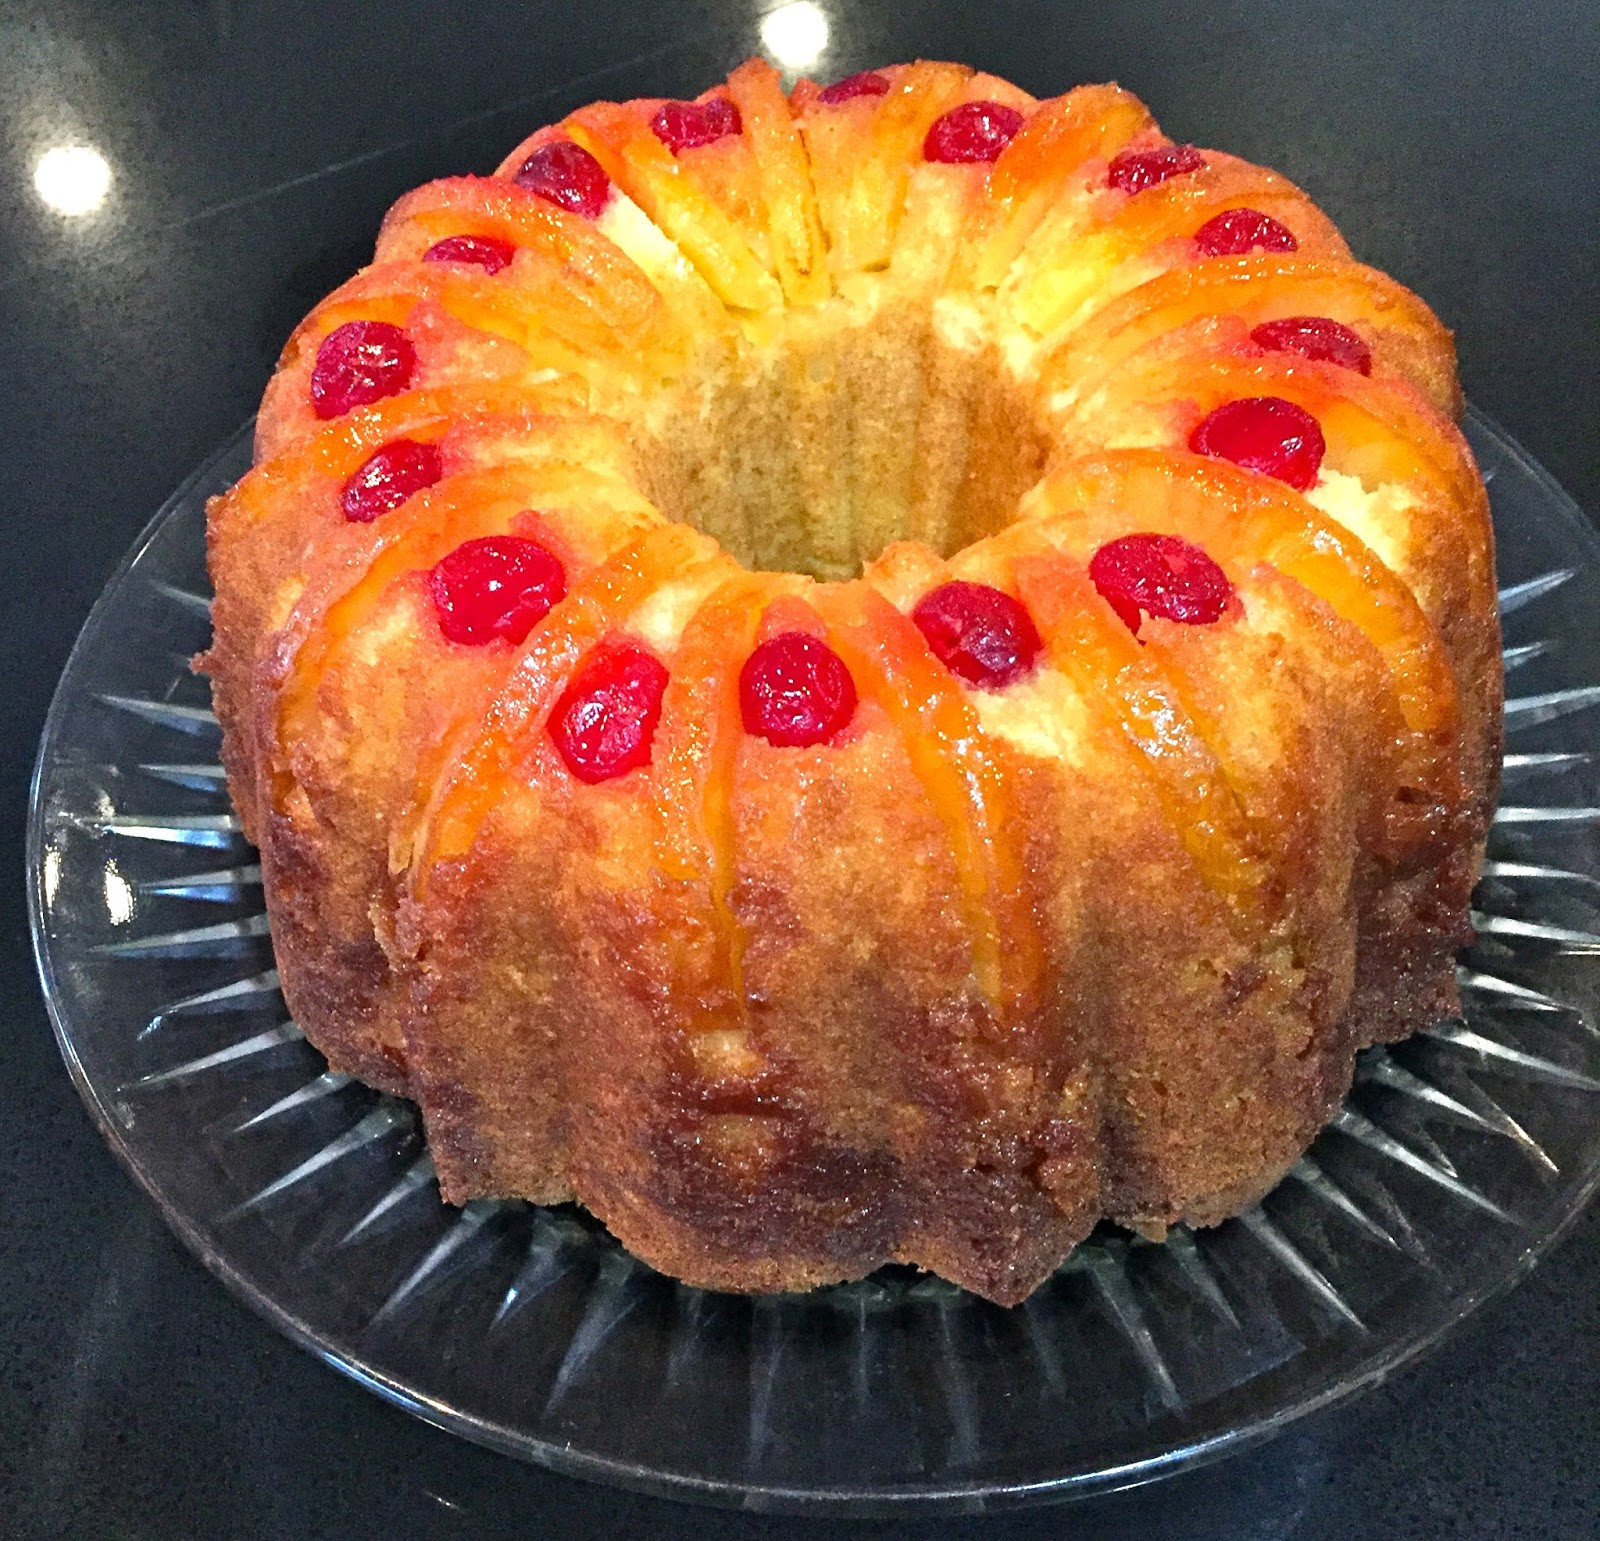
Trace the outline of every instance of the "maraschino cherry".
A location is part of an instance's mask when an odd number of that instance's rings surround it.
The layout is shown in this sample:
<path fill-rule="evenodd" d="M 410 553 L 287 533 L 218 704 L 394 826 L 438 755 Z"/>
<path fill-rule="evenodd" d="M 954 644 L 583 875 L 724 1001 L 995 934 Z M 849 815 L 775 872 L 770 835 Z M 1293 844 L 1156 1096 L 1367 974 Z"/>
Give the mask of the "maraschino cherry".
<path fill-rule="evenodd" d="M 1210 624 L 1220 618 L 1234 594 L 1233 586 L 1217 563 L 1201 548 L 1169 534 L 1139 533 L 1118 538 L 1101 546 L 1091 559 L 1088 572 L 1096 588 L 1131 631 L 1137 634 L 1143 614 L 1188 624 Z"/>
<path fill-rule="evenodd" d="M 844 660 L 821 640 L 802 631 L 780 633 L 759 645 L 744 662 L 739 679 L 741 714 L 745 730 L 778 747 L 807 747 L 830 740 L 851 721 L 859 698 Z"/>
<path fill-rule="evenodd" d="M 442 461 L 437 445 L 403 438 L 384 445 L 347 479 L 341 493 L 341 510 L 349 522 L 369 523 L 403 504 L 416 493 L 438 482 L 442 475 Z"/>
<path fill-rule="evenodd" d="M 981 100 L 964 103 L 945 113 L 932 124 L 924 140 L 924 159 L 930 162 L 952 164 L 992 162 L 996 160 L 1022 127 L 1023 115 L 1014 108 L 994 101 Z"/>
<path fill-rule="evenodd" d="M 877 97 L 887 94 L 890 89 L 890 82 L 883 74 L 868 70 L 849 76 L 821 90 L 816 98 L 822 105 L 835 105 L 860 97 Z"/>
<path fill-rule="evenodd" d="M 1252 330 L 1250 339 L 1266 350 L 1293 352 L 1312 360 L 1327 362 L 1370 377 L 1373 362 L 1371 348 L 1353 329 L 1331 318 L 1323 316 L 1292 316 L 1264 322 Z"/>
<path fill-rule="evenodd" d="M 634 643 L 619 642 L 600 646 L 583 661 L 553 709 L 549 723 L 550 735 L 566 767 L 577 779 L 589 784 L 604 782 L 650 763 L 653 737 L 660 720 L 663 696 L 669 679 L 667 668 L 652 654 Z"/>
<path fill-rule="evenodd" d="M 1218 407 L 1199 423 L 1190 435 L 1189 447 L 1197 453 L 1230 461 L 1245 468 L 1278 478 L 1300 492 L 1307 490 L 1316 482 L 1326 447 L 1317 419 L 1299 405 L 1278 397 L 1266 396 L 1233 400 Z"/>
<path fill-rule="evenodd" d="M 355 320 L 333 329 L 320 343 L 310 379 L 310 397 L 316 416 L 326 420 L 407 389 L 417 364 L 414 347 L 401 327 L 383 321 Z"/>
<path fill-rule="evenodd" d="M 499 272 L 511 263 L 516 249 L 512 242 L 492 236 L 460 234 L 442 239 L 427 249 L 422 260 L 431 263 L 458 263 L 479 266 L 490 276 Z"/>
<path fill-rule="evenodd" d="M 598 162 L 586 149 L 569 140 L 554 140 L 532 152 L 512 178 L 517 184 L 558 207 L 591 220 L 599 218 L 610 196 L 611 182 Z"/>
<path fill-rule="evenodd" d="M 1261 211 L 1240 207 L 1225 210 L 1209 219 L 1196 231 L 1194 239 L 1201 254 L 1207 257 L 1242 255 L 1255 250 L 1288 253 L 1298 250 L 1298 240 L 1288 227 Z"/>
<path fill-rule="evenodd" d="M 938 659 L 957 676 L 981 688 L 998 689 L 1031 672 L 1043 643 L 1027 611 L 1016 599 L 995 587 L 957 579 L 932 590 L 919 601 L 911 616 Z"/>
<path fill-rule="evenodd" d="M 1193 145 L 1165 145 L 1154 149 L 1124 151 L 1113 158 L 1108 167 L 1107 186 L 1132 195 L 1176 176 L 1193 173 L 1205 167 L 1204 157 Z"/>
<path fill-rule="evenodd" d="M 652 117 L 650 126 L 657 139 L 676 155 L 687 149 L 703 147 L 727 136 L 740 133 L 742 129 L 741 115 L 733 101 L 723 97 L 715 97 L 703 102 L 670 101 L 663 104 Z"/>
<path fill-rule="evenodd" d="M 442 633 L 451 641 L 479 646 L 498 639 L 516 646 L 565 594 L 565 573 L 561 562 L 542 545 L 526 537 L 504 534 L 468 540 L 440 560 L 429 573 L 428 584 Z"/>

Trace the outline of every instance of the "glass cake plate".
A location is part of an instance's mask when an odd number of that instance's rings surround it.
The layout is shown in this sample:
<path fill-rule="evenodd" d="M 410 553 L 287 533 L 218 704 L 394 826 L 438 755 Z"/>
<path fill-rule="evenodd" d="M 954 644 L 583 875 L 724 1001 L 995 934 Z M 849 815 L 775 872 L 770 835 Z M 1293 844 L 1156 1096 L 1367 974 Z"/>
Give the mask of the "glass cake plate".
<path fill-rule="evenodd" d="M 1006 1311 L 904 1268 L 807 1296 L 743 1298 L 685 1288 L 637 1263 L 581 1211 L 508 1202 L 441 1203 L 414 1108 L 330 1071 L 288 1016 L 278 989 L 255 861 L 227 799 L 206 687 L 186 662 L 208 639 L 203 505 L 248 467 L 249 432 L 237 434 L 157 514 L 97 603 L 72 653 L 43 732 L 29 813 L 29 886 L 36 958 L 64 1060 L 101 1131 L 179 1235 L 234 1291 L 296 1341 L 383 1396 L 447 1430 L 569 1473 L 687 1498 L 781 1510 L 978 1509 L 1128 1486 L 1223 1455 L 1383 1378 L 1524 1273 L 1572 1220 L 1600 1180 L 1600 670 L 1592 619 L 1600 610 L 1600 541 L 1559 487 L 1494 425 L 1475 413 L 1466 424 L 1495 505 L 1508 675 L 1506 785 L 1479 894 L 1478 943 L 1460 959 L 1466 1016 L 1362 1057 L 1354 1090 L 1331 1126 L 1275 1192 L 1238 1220 L 1152 1245 L 1104 1227 L 1022 1307 Z"/>

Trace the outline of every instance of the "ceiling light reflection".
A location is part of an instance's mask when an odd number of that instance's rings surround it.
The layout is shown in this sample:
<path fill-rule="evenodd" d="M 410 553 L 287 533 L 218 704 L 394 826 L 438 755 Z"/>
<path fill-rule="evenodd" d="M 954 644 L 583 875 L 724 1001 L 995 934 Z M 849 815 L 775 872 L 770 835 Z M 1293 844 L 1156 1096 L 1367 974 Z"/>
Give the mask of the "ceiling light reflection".
<path fill-rule="evenodd" d="M 33 179 L 37 194 L 46 205 L 57 212 L 72 217 L 87 215 L 99 209 L 107 196 L 112 179 L 111 166 L 99 151 L 89 146 L 56 146 L 44 153 L 35 165 Z"/>
<path fill-rule="evenodd" d="M 760 34 L 765 51 L 781 66 L 791 69 L 804 69 L 816 63 L 827 47 L 829 39 L 829 23 L 823 9 L 811 0 L 794 0 L 767 14 L 761 23 Z"/>
<path fill-rule="evenodd" d="M 136 896 L 133 887 L 119 871 L 114 861 L 107 863 L 103 875 L 103 889 L 108 916 L 113 924 L 124 924 L 132 918 L 136 905 Z"/>

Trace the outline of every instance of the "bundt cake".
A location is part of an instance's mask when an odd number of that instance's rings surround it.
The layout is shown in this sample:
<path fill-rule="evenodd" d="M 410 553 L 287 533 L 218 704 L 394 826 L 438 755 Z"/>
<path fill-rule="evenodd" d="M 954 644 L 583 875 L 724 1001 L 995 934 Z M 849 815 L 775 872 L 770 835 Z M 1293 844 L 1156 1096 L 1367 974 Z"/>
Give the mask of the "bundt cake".
<path fill-rule="evenodd" d="M 382 225 L 374 262 L 316 307 L 292 336 L 261 404 L 254 469 L 208 513 L 216 640 L 199 664 L 211 675 L 232 796 L 261 855 L 284 996 L 330 1064 L 420 1104 L 443 1196 L 579 1200 L 648 1263 L 698 1286 L 797 1290 L 906 1261 L 1003 1303 L 1023 1299 L 1104 1216 L 1150 1234 L 1239 1212 L 1293 1165 L 1349 1088 L 1355 1051 L 1457 1009 L 1453 973 L 1497 783 L 1501 690 L 1491 531 L 1484 488 L 1454 420 L 1460 406 L 1450 335 L 1404 287 L 1353 260 L 1329 218 L 1281 176 L 1165 137 L 1130 93 L 1091 85 L 1042 102 L 995 76 L 927 61 L 791 89 L 756 60 L 695 101 L 598 102 L 531 136 L 491 176 L 446 178 L 401 198 Z"/>

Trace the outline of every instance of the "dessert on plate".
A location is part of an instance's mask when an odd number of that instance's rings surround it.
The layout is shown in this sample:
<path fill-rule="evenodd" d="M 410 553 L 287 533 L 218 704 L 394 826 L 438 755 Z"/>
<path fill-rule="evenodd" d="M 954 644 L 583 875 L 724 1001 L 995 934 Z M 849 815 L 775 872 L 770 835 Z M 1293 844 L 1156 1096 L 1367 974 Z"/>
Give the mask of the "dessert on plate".
<path fill-rule="evenodd" d="M 579 1200 L 642 1259 L 690 1283 L 739 1291 L 804 1289 L 902 1260 L 1004 1303 L 1023 1299 L 1104 1216 L 1156 1236 L 1175 1222 L 1212 1223 L 1253 1203 L 1295 1162 L 1349 1089 L 1354 1053 L 1455 1010 L 1454 966 L 1497 786 L 1501 683 L 1488 500 L 1463 438 L 1451 338 L 1420 299 L 1352 256 L 1329 218 L 1285 178 L 1220 152 L 1171 142 L 1127 91 L 1090 85 L 1047 100 L 957 64 L 918 62 L 790 90 L 755 60 L 694 101 L 595 103 L 530 137 L 490 176 L 435 181 L 394 205 L 370 265 L 315 308 L 291 337 L 260 408 L 254 468 L 208 514 L 216 639 L 207 655 L 232 795 L 261 854 L 284 995 L 329 1063 L 420 1104 L 443 1196 Z"/>

